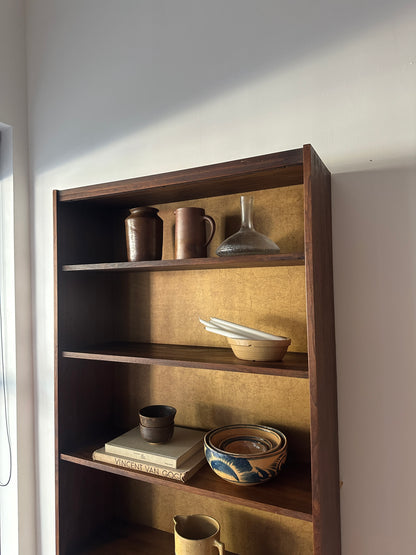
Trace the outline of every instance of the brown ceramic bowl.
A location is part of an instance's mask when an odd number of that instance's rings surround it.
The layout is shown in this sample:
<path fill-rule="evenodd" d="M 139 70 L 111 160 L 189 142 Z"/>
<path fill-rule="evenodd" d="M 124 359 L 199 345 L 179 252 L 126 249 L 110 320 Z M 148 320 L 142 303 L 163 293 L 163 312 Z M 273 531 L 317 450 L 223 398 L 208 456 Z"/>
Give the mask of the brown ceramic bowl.
<path fill-rule="evenodd" d="M 176 410 L 174 407 L 167 405 L 149 405 L 139 410 L 139 429 L 143 438 L 150 443 L 166 443 L 171 439 L 174 431 L 174 419 L 176 414 Z"/>
<path fill-rule="evenodd" d="M 156 444 L 167 443 L 172 438 L 174 430 L 174 424 L 166 426 L 160 427 L 149 427 L 139 424 L 139 430 L 142 437 L 145 441 Z"/>
<path fill-rule="evenodd" d="M 140 422 L 143 426 L 152 427 L 162 427 L 167 426 L 173 423 L 176 414 L 176 410 L 174 407 L 167 405 L 149 405 L 139 410 L 139 418 Z"/>

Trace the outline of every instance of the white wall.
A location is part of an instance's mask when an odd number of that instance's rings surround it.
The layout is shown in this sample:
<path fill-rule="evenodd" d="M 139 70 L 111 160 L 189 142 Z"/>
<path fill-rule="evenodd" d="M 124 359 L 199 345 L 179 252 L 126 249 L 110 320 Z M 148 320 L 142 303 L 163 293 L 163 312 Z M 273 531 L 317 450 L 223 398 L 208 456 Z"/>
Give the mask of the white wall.
<path fill-rule="evenodd" d="M 13 461 L 12 477 L 9 486 L 0 489 L 0 550 L 3 555 L 32 554 L 36 548 L 35 499 L 35 469 L 33 379 L 31 333 L 32 316 L 31 311 L 29 197 L 27 149 L 26 70 L 25 47 L 25 18 L 23 0 L 0 0 L 0 116 L 1 148 L 0 176 L 1 196 L 0 217 L 4 243 L 0 285 L 7 296 L 2 301 L 5 316 L 4 335 L 6 339 L 5 354 Z M 1 403 L 0 428 L 1 476 L 0 481 L 5 482 L 8 474 L 7 442 L 5 435 L 3 406 Z M 20 467 L 15 466 L 18 458 Z"/>
<path fill-rule="evenodd" d="M 415 119 L 416 68 L 415 45 L 416 6 L 409 0 L 353 0 L 345 2 L 331 0 L 278 2 L 270 0 L 188 1 L 32 0 L 28 2 L 28 43 L 30 142 L 34 224 L 37 418 L 39 439 L 40 543 L 42 555 L 54 553 L 53 374 L 53 311 L 52 190 L 195 166 L 293 148 L 311 142 L 333 173 L 334 263 L 338 363 L 343 551 L 344 555 L 413 555 L 416 551 L 414 526 L 416 487 L 412 462 L 416 456 L 411 427 L 416 418 L 414 358 L 416 245 Z"/>

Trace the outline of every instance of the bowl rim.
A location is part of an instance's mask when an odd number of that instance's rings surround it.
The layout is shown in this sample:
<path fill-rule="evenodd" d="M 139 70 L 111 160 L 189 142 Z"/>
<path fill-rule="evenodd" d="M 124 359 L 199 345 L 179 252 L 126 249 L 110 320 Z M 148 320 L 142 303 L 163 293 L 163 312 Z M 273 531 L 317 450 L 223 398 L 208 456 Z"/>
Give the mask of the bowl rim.
<path fill-rule="evenodd" d="M 287 449 L 287 439 L 284 433 L 275 428 L 269 426 L 250 424 L 234 424 L 232 425 L 222 426 L 208 431 L 204 436 L 204 446 L 216 452 L 230 457 L 248 459 L 260 459 L 268 457 L 271 455 L 276 455 Z M 279 445 L 267 451 L 261 453 L 245 454 L 231 453 L 228 451 L 223 450 L 211 444 L 210 441 L 212 435 L 220 431 L 230 429 L 234 429 L 238 428 L 250 428 L 254 430 L 266 430 L 274 433 L 278 435 L 282 441 Z"/>
<path fill-rule="evenodd" d="M 139 409 L 139 416 L 142 416 L 146 418 L 160 418 L 173 417 L 176 415 L 177 409 L 171 405 L 161 404 L 154 404 L 150 405 L 147 405 Z"/>
<path fill-rule="evenodd" d="M 274 339 L 276 340 L 268 339 L 243 339 L 227 338 L 230 345 L 234 345 L 238 346 L 247 347 L 253 346 L 254 347 L 262 347 L 279 348 L 288 347 L 291 343 L 291 338 L 286 337 L 283 339 Z"/>
<path fill-rule="evenodd" d="M 155 404 L 143 407 L 138 411 L 139 417 L 139 424 L 146 427 L 161 428 L 168 426 L 174 423 L 174 419 L 176 415 L 177 409 L 172 406 L 163 404 Z"/>

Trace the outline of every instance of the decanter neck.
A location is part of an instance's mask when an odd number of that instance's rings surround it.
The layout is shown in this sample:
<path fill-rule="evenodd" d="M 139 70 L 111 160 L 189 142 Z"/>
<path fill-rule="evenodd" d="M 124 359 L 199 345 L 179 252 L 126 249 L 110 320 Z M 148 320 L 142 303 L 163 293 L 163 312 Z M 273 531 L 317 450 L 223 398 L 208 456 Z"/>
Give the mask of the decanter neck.
<path fill-rule="evenodd" d="M 253 196 L 240 196 L 241 208 L 241 229 L 254 229 L 253 220 Z"/>

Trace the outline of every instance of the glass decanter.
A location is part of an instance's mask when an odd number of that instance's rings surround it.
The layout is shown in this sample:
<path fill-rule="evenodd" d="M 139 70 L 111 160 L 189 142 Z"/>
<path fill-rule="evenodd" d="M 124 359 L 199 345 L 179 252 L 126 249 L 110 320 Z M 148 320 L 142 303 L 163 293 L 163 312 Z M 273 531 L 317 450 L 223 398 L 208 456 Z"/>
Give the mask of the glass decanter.
<path fill-rule="evenodd" d="M 241 206 L 241 225 L 240 230 L 224 240 L 216 250 L 217 256 L 229 256 L 255 254 L 278 254 L 281 250 L 272 240 L 259 232 L 255 231 L 253 223 L 253 196 L 240 196 Z"/>

